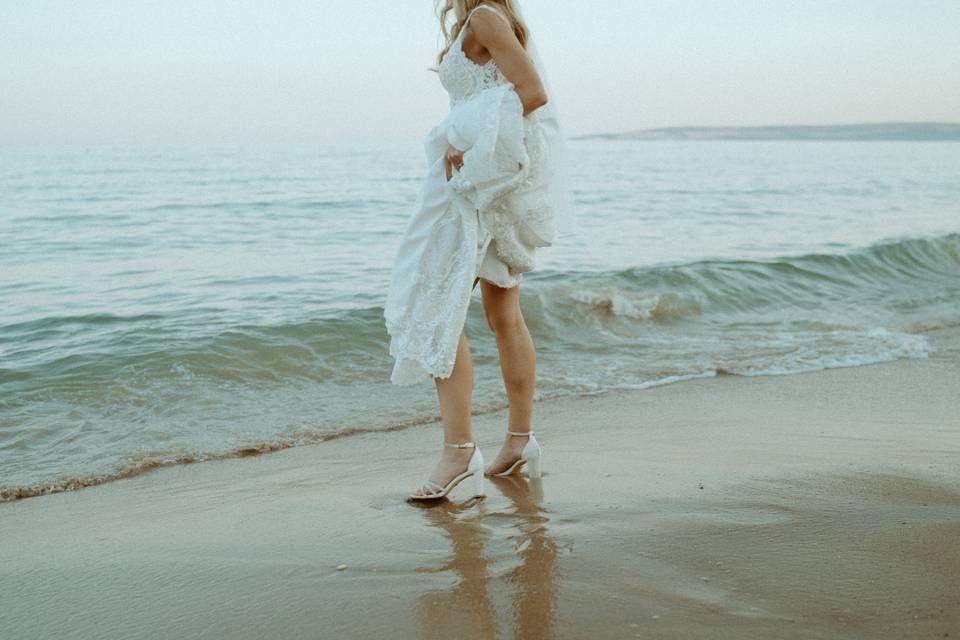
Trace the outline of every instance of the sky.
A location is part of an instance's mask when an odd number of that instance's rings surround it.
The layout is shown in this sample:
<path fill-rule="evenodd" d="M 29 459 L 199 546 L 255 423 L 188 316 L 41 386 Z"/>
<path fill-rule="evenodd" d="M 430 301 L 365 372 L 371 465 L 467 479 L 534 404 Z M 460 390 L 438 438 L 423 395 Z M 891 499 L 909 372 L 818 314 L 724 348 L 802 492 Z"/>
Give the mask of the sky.
<path fill-rule="evenodd" d="M 302 143 L 403 142 L 421 139 L 448 111 L 447 97 L 431 67 L 441 44 L 433 0 L 0 0 L 0 143 Z M 960 121 L 960 0 L 520 0 L 548 71 L 554 100 L 568 136 L 666 126 L 733 126 L 901 121 Z"/>

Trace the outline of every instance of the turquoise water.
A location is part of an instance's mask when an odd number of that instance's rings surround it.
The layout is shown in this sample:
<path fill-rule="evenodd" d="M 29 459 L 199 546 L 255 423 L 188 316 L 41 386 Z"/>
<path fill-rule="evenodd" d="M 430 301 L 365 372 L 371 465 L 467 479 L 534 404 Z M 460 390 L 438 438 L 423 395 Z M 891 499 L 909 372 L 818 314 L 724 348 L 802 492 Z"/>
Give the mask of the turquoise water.
<path fill-rule="evenodd" d="M 437 413 L 433 387 L 392 388 L 381 311 L 390 265 L 425 170 L 421 148 L 416 144 L 382 147 L 5 147 L 0 151 L 0 493 L 7 498 L 104 481 L 162 464 L 238 455 L 432 419 Z M 541 269 L 525 278 L 521 304 L 539 350 L 539 397 L 653 385 L 700 376 L 781 374 L 926 356 L 932 351 L 924 332 L 960 321 L 960 147 L 951 143 L 574 141 L 570 142 L 579 232 L 541 253 Z M 505 405 L 493 343 L 476 297 L 467 322 L 477 364 L 476 408 L 483 411 Z"/>

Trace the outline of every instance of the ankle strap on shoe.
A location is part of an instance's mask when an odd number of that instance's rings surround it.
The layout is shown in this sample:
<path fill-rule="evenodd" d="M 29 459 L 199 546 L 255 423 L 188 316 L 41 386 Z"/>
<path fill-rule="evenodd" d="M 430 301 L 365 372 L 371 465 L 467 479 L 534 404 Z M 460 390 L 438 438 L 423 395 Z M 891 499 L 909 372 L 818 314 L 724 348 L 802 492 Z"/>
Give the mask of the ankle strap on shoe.
<path fill-rule="evenodd" d="M 530 436 L 534 435 L 532 430 L 527 432 L 515 432 L 507 430 L 509 435 L 518 436 Z"/>
<path fill-rule="evenodd" d="M 452 448 L 471 448 L 475 447 L 475 442 L 457 443 L 446 443 L 445 441 L 444 446 Z"/>

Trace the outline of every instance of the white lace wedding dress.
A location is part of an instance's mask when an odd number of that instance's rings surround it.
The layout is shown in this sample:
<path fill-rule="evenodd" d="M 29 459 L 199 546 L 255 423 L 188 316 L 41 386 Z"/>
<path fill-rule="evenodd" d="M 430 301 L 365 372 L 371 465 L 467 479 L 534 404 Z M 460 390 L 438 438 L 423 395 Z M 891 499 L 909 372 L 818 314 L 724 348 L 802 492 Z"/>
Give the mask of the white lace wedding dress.
<path fill-rule="evenodd" d="M 472 61 L 462 52 L 462 39 L 474 11 L 486 8 L 506 20 L 502 13 L 488 5 L 478 5 L 470 15 L 438 67 L 439 77 L 450 98 L 450 114 L 428 134 L 424 144 L 429 169 L 395 259 L 384 312 L 390 343 L 390 353 L 395 359 L 390 381 L 403 385 L 451 375 L 476 276 L 506 288 L 518 285 L 524 272 L 534 269 L 533 255 L 537 248 L 551 245 L 555 230 L 544 174 L 548 163 L 544 162 L 547 136 L 558 133 L 536 110 L 525 118 L 519 96 L 492 59 L 482 66 Z M 464 152 L 463 165 L 448 182 L 443 159 L 448 143 Z"/>

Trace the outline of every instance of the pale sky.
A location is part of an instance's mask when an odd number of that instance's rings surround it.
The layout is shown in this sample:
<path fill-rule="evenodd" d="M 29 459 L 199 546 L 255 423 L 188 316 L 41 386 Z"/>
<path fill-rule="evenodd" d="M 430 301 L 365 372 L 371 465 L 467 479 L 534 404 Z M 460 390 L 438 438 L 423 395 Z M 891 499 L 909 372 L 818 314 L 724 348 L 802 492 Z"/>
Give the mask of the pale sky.
<path fill-rule="evenodd" d="M 336 143 L 420 140 L 448 111 L 446 96 L 431 66 L 440 43 L 432 0 L 0 0 L 0 143 L 142 143 L 165 142 Z M 545 61 L 567 135 L 667 126 L 801 124 L 895 121 L 960 121 L 960 0 L 521 0 Z"/>

